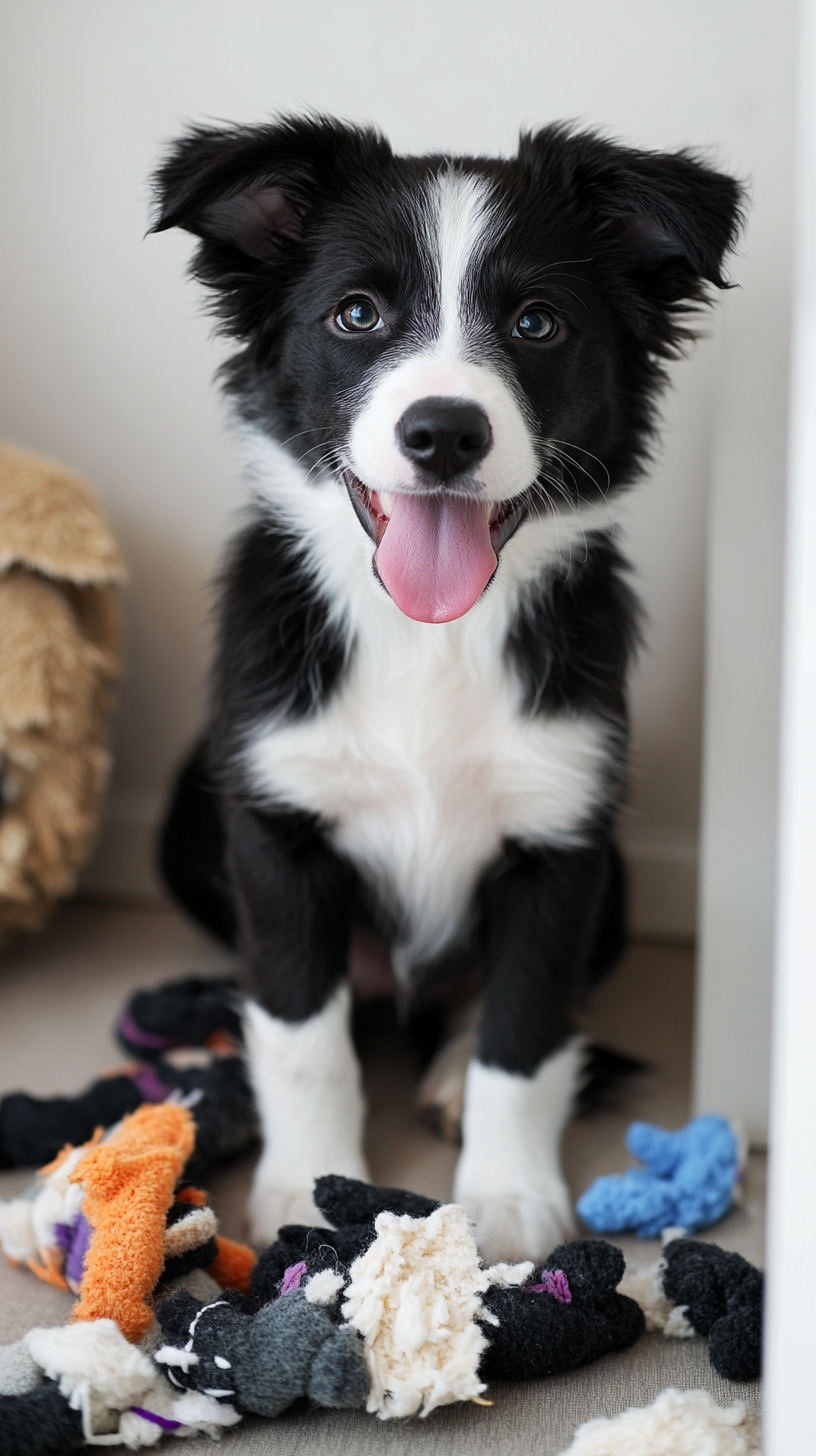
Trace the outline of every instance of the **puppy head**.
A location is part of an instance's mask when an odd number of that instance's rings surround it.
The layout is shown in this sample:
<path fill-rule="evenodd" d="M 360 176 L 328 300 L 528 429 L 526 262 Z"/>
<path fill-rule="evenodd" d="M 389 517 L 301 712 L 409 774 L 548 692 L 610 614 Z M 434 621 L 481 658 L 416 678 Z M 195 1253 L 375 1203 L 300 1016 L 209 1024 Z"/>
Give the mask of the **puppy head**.
<path fill-rule="evenodd" d="M 636 152 L 557 126 L 522 137 L 517 157 L 505 161 L 446 157 L 398 158 L 378 133 L 308 116 L 257 127 L 192 131 L 175 146 L 156 178 L 156 231 L 179 225 L 202 239 L 192 270 L 212 291 L 224 330 L 242 345 L 226 372 L 227 387 L 245 418 L 274 436 L 315 473 L 334 475 L 371 540 L 376 573 L 401 610 L 422 621 L 446 621 L 466 613 L 490 582 L 504 543 L 534 514 L 589 502 L 632 479 L 644 459 L 664 360 L 689 336 L 688 313 L 706 300 L 707 284 L 723 288 L 722 262 L 739 229 L 741 192 L 737 184 L 688 155 Z"/>

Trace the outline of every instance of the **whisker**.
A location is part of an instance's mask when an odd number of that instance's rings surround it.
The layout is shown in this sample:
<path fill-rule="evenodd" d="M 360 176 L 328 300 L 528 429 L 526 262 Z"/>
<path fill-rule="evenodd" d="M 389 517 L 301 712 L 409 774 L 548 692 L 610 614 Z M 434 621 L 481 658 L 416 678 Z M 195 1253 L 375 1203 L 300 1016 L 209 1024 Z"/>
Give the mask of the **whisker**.
<path fill-rule="evenodd" d="M 606 478 L 606 490 L 611 489 L 611 476 L 608 468 L 602 460 L 590 451 L 571 442 L 548 436 L 545 443 L 551 443 L 555 445 L 565 446 L 568 450 L 575 450 L 585 455 L 590 459 L 595 461 L 600 467 Z"/>
<path fill-rule="evenodd" d="M 547 476 L 550 482 L 567 503 L 575 516 L 577 524 L 580 530 L 584 545 L 584 562 L 588 557 L 588 544 L 583 524 L 581 520 L 579 511 L 562 482 Z M 570 538 L 570 562 L 572 565 L 571 542 Z"/>
<path fill-rule="evenodd" d="M 552 517 L 556 535 L 556 542 L 559 558 L 559 564 L 563 571 L 563 558 L 559 525 L 560 521 L 560 512 L 544 485 L 544 481 L 558 489 L 560 484 L 552 476 L 544 475 L 536 483 L 536 495 L 542 498 Z M 567 532 L 567 543 L 569 550 L 569 564 L 563 579 L 568 578 L 572 568 L 572 546 L 569 532 Z"/>
<path fill-rule="evenodd" d="M 304 435 L 310 433 L 321 433 L 321 427 L 310 427 L 294 433 L 279 443 L 285 447 L 294 440 L 300 438 Z"/>
<path fill-rule="evenodd" d="M 596 479 L 584 466 L 565 451 L 557 448 L 552 441 L 547 441 L 550 451 L 563 470 L 566 462 L 585 475 L 599 491 L 608 518 L 610 531 L 613 535 L 616 530 L 616 520 L 607 494 L 611 483 L 608 470 L 599 459 L 587 451 L 582 452 L 599 462 L 607 477 L 607 484 L 605 488 L 600 487 Z M 591 504 L 581 494 L 574 477 L 570 471 L 570 478 L 575 486 L 576 492 L 580 500 L 585 504 Z"/>

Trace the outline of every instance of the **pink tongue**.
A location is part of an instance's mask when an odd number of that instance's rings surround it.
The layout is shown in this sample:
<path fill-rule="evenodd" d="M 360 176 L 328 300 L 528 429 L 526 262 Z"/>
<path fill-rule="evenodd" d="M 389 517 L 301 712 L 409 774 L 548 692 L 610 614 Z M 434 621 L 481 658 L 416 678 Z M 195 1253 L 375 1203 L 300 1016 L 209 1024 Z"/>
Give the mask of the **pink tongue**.
<path fill-rule="evenodd" d="M 464 497 L 396 495 L 391 516 L 375 556 L 376 567 L 383 584 L 401 611 L 415 620 L 437 623 L 453 620 L 465 614 L 474 605 L 496 569 L 497 559 L 490 540 L 489 504 Z"/>

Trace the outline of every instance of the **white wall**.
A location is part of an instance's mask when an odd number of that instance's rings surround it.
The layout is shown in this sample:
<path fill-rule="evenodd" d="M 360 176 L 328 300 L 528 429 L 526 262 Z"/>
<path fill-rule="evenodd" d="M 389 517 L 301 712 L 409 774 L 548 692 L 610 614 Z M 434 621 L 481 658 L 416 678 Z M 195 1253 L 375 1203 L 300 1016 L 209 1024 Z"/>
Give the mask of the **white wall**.
<path fill-rule="evenodd" d="M 743 365 L 758 381 L 785 322 L 774 317 L 774 277 L 785 261 L 767 215 L 783 187 L 790 0 L 757 0 L 748 10 L 736 0 L 571 0 L 416 0 L 405 8 L 364 0 L 273 5 L 266 0 L 6 0 L 0 7 L 0 318 L 0 433 L 68 460 L 98 482 L 129 561 L 128 668 L 117 729 L 117 763 L 109 831 L 90 880 L 100 888 L 149 889 L 147 845 L 170 770 L 199 721 L 207 648 L 207 581 L 240 492 L 211 377 L 220 356 L 192 286 L 182 281 L 191 240 L 175 234 L 145 240 L 146 178 L 164 143 L 189 118 L 261 119 L 275 109 L 311 106 L 380 123 L 399 148 L 509 151 L 520 125 L 574 117 L 646 146 L 711 146 L 723 165 L 754 176 L 757 218 L 733 273 L 753 280 L 747 306 L 761 322 L 762 344 Z M 635 683 L 635 781 L 625 830 L 636 872 L 636 912 L 641 929 L 690 932 L 694 925 L 706 502 L 719 366 L 716 343 L 709 341 L 675 371 L 678 386 L 668 402 L 664 450 L 636 505 L 628 535 L 651 620 L 650 646 Z"/>

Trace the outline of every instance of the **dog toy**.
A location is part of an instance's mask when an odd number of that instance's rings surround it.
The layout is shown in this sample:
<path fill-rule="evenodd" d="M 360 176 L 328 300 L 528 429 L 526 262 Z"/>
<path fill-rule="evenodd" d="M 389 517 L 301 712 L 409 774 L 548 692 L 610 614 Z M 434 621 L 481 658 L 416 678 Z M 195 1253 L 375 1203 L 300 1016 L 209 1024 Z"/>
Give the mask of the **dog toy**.
<path fill-rule="evenodd" d="M 699 1335 L 709 1340 L 709 1359 L 714 1369 L 724 1378 L 736 1381 L 756 1380 L 761 1373 L 764 1283 L 763 1274 L 738 1254 L 704 1242 L 682 1238 L 667 1243 L 659 1262 L 625 1276 L 620 1289 L 642 1305 L 648 1330 L 662 1329 L 667 1336 L 683 1338 Z"/>
<path fill-rule="evenodd" d="M 759 1456 L 761 1445 L 759 1422 L 755 1414 L 740 1401 L 724 1408 L 718 1405 L 708 1392 L 667 1389 L 649 1406 L 641 1409 L 631 1408 L 611 1419 L 595 1419 L 580 1426 L 568 1451 L 561 1456 L 647 1456 L 715 1456 Z"/>
<path fill-rule="evenodd" d="M 0 618 L 4 626 L 0 667 L 0 945 L 17 933 L 41 928 L 59 899 L 69 894 L 92 847 L 109 766 L 107 741 L 113 682 L 118 673 L 118 613 L 116 589 L 125 576 L 122 559 L 89 485 L 63 467 L 7 445 L 0 447 Z"/>
<path fill-rule="evenodd" d="M 79 1148 L 68 1148 L 40 1174 L 31 1189 L 21 1197 L 0 1205 L 0 1244 L 10 1261 L 24 1263 L 43 1280 L 79 1294 L 74 1319 L 114 1318 L 128 1339 L 139 1340 L 150 1322 L 156 1289 L 194 1268 L 206 1268 L 220 1284 L 249 1289 L 248 1276 L 256 1257 L 248 1247 L 219 1237 L 215 1217 L 200 1189 L 179 1184 L 193 1145 L 194 1130 L 191 1112 L 175 1102 L 144 1106 L 113 1129 Z"/>
<path fill-rule="evenodd" d="M 202 1391 L 244 1413 L 275 1417 L 302 1395 L 321 1405 L 334 1408 L 355 1408 L 363 1404 L 369 1391 L 369 1376 L 361 1340 L 349 1324 L 337 1324 L 323 1306 L 327 1296 L 325 1271 L 300 1290 L 296 1275 L 276 1299 L 250 1315 L 246 1300 L 230 1291 L 214 1302 L 203 1304 L 183 1289 L 156 1305 L 156 1314 L 167 1342 L 155 1352 L 154 1360 L 165 1368 L 170 1381 L 183 1389 Z M 328 1300 L 332 1300 L 337 1290 L 329 1283 Z"/>
<path fill-rule="evenodd" d="M 23 1093 L 8 1094 L 0 1103 L 0 1166 L 41 1166 L 51 1161 L 68 1142 L 76 1146 L 88 1141 L 98 1126 L 110 1127 L 145 1103 L 159 1103 L 171 1098 L 181 1098 L 195 1108 L 195 1145 L 185 1171 L 193 1182 L 204 1178 L 223 1161 L 253 1148 L 258 1138 L 258 1125 L 255 1103 L 242 1056 L 221 1054 L 208 1048 L 179 1048 L 156 1060 L 129 1065 L 119 1073 L 98 1080 L 77 1097 L 42 1099 Z"/>
<path fill-rule="evenodd" d="M 240 1415 L 207 1395 L 178 1393 L 147 1353 L 127 1342 L 113 1320 L 102 1319 L 62 1327 L 32 1330 L 15 1345 L 0 1348 L 0 1429 L 4 1456 L 54 1456 L 87 1445 L 127 1445 L 131 1450 L 154 1445 L 164 1435 L 188 1436 L 200 1432 L 214 1437 L 239 1420 Z"/>
<path fill-rule="evenodd" d="M 654 1238 L 668 1227 L 678 1227 L 690 1233 L 714 1223 L 727 1213 L 733 1202 L 744 1159 L 739 1137 L 727 1119 L 711 1114 L 698 1116 L 678 1131 L 669 1131 L 644 1122 L 631 1123 L 626 1135 L 626 1145 L 647 1167 L 596 1179 L 577 1201 L 576 1208 L 582 1220 L 595 1232 L 608 1233 L 633 1229 L 639 1237 Z"/>
<path fill-rule="evenodd" d="M 129 999 L 116 1024 L 117 1037 L 127 1053 L 144 1060 L 156 1059 L 176 1048 L 196 1046 L 222 1051 L 234 1051 L 243 1044 L 243 1028 L 238 997 L 238 982 L 232 977 L 203 978 L 193 975 L 152 989 L 136 991 Z"/>
<path fill-rule="evenodd" d="M 155 1355 L 181 1387 L 214 1392 L 216 1356 L 230 1364 L 222 1395 L 235 1409 L 277 1414 L 308 1388 L 314 1393 L 315 1369 L 307 1352 L 318 1348 L 320 1331 L 345 1330 L 346 1344 L 323 1344 L 318 1388 L 331 1390 L 332 1404 L 361 1404 L 382 1419 L 429 1413 L 439 1406 L 463 1399 L 481 1401 L 487 1379 L 530 1379 L 569 1370 L 636 1341 L 645 1326 L 639 1305 L 615 1291 L 625 1269 L 620 1251 L 598 1241 L 563 1244 L 539 1270 L 530 1264 L 483 1266 L 465 1211 L 410 1193 L 332 1176 L 316 1180 L 315 1204 L 335 1228 L 283 1227 L 277 1242 L 261 1255 L 250 1279 L 255 1304 L 229 1297 L 205 1306 L 181 1292 L 158 1304 L 155 1311 L 169 1342 Z M 300 1354 L 290 1360 L 288 1347 L 302 1327 Z"/>
<path fill-rule="evenodd" d="M 143 1104 L 180 1096 L 195 1107 L 196 1143 L 185 1171 L 191 1181 L 203 1179 L 221 1162 L 251 1149 L 259 1136 L 254 1097 L 242 1058 L 242 1027 L 236 1003 L 236 983 L 228 978 L 205 979 L 193 976 L 132 995 L 117 1023 L 116 1032 L 125 1050 L 140 1059 L 98 1080 L 77 1097 L 37 1098 L 24 1093 L 10 1093 L 0 1103 L 0 1166 L 41 1166 L 52 1161 L 67 1143 L 77 1146 L 88 1141 L 97 1127 L 110 1127 Z"/>

